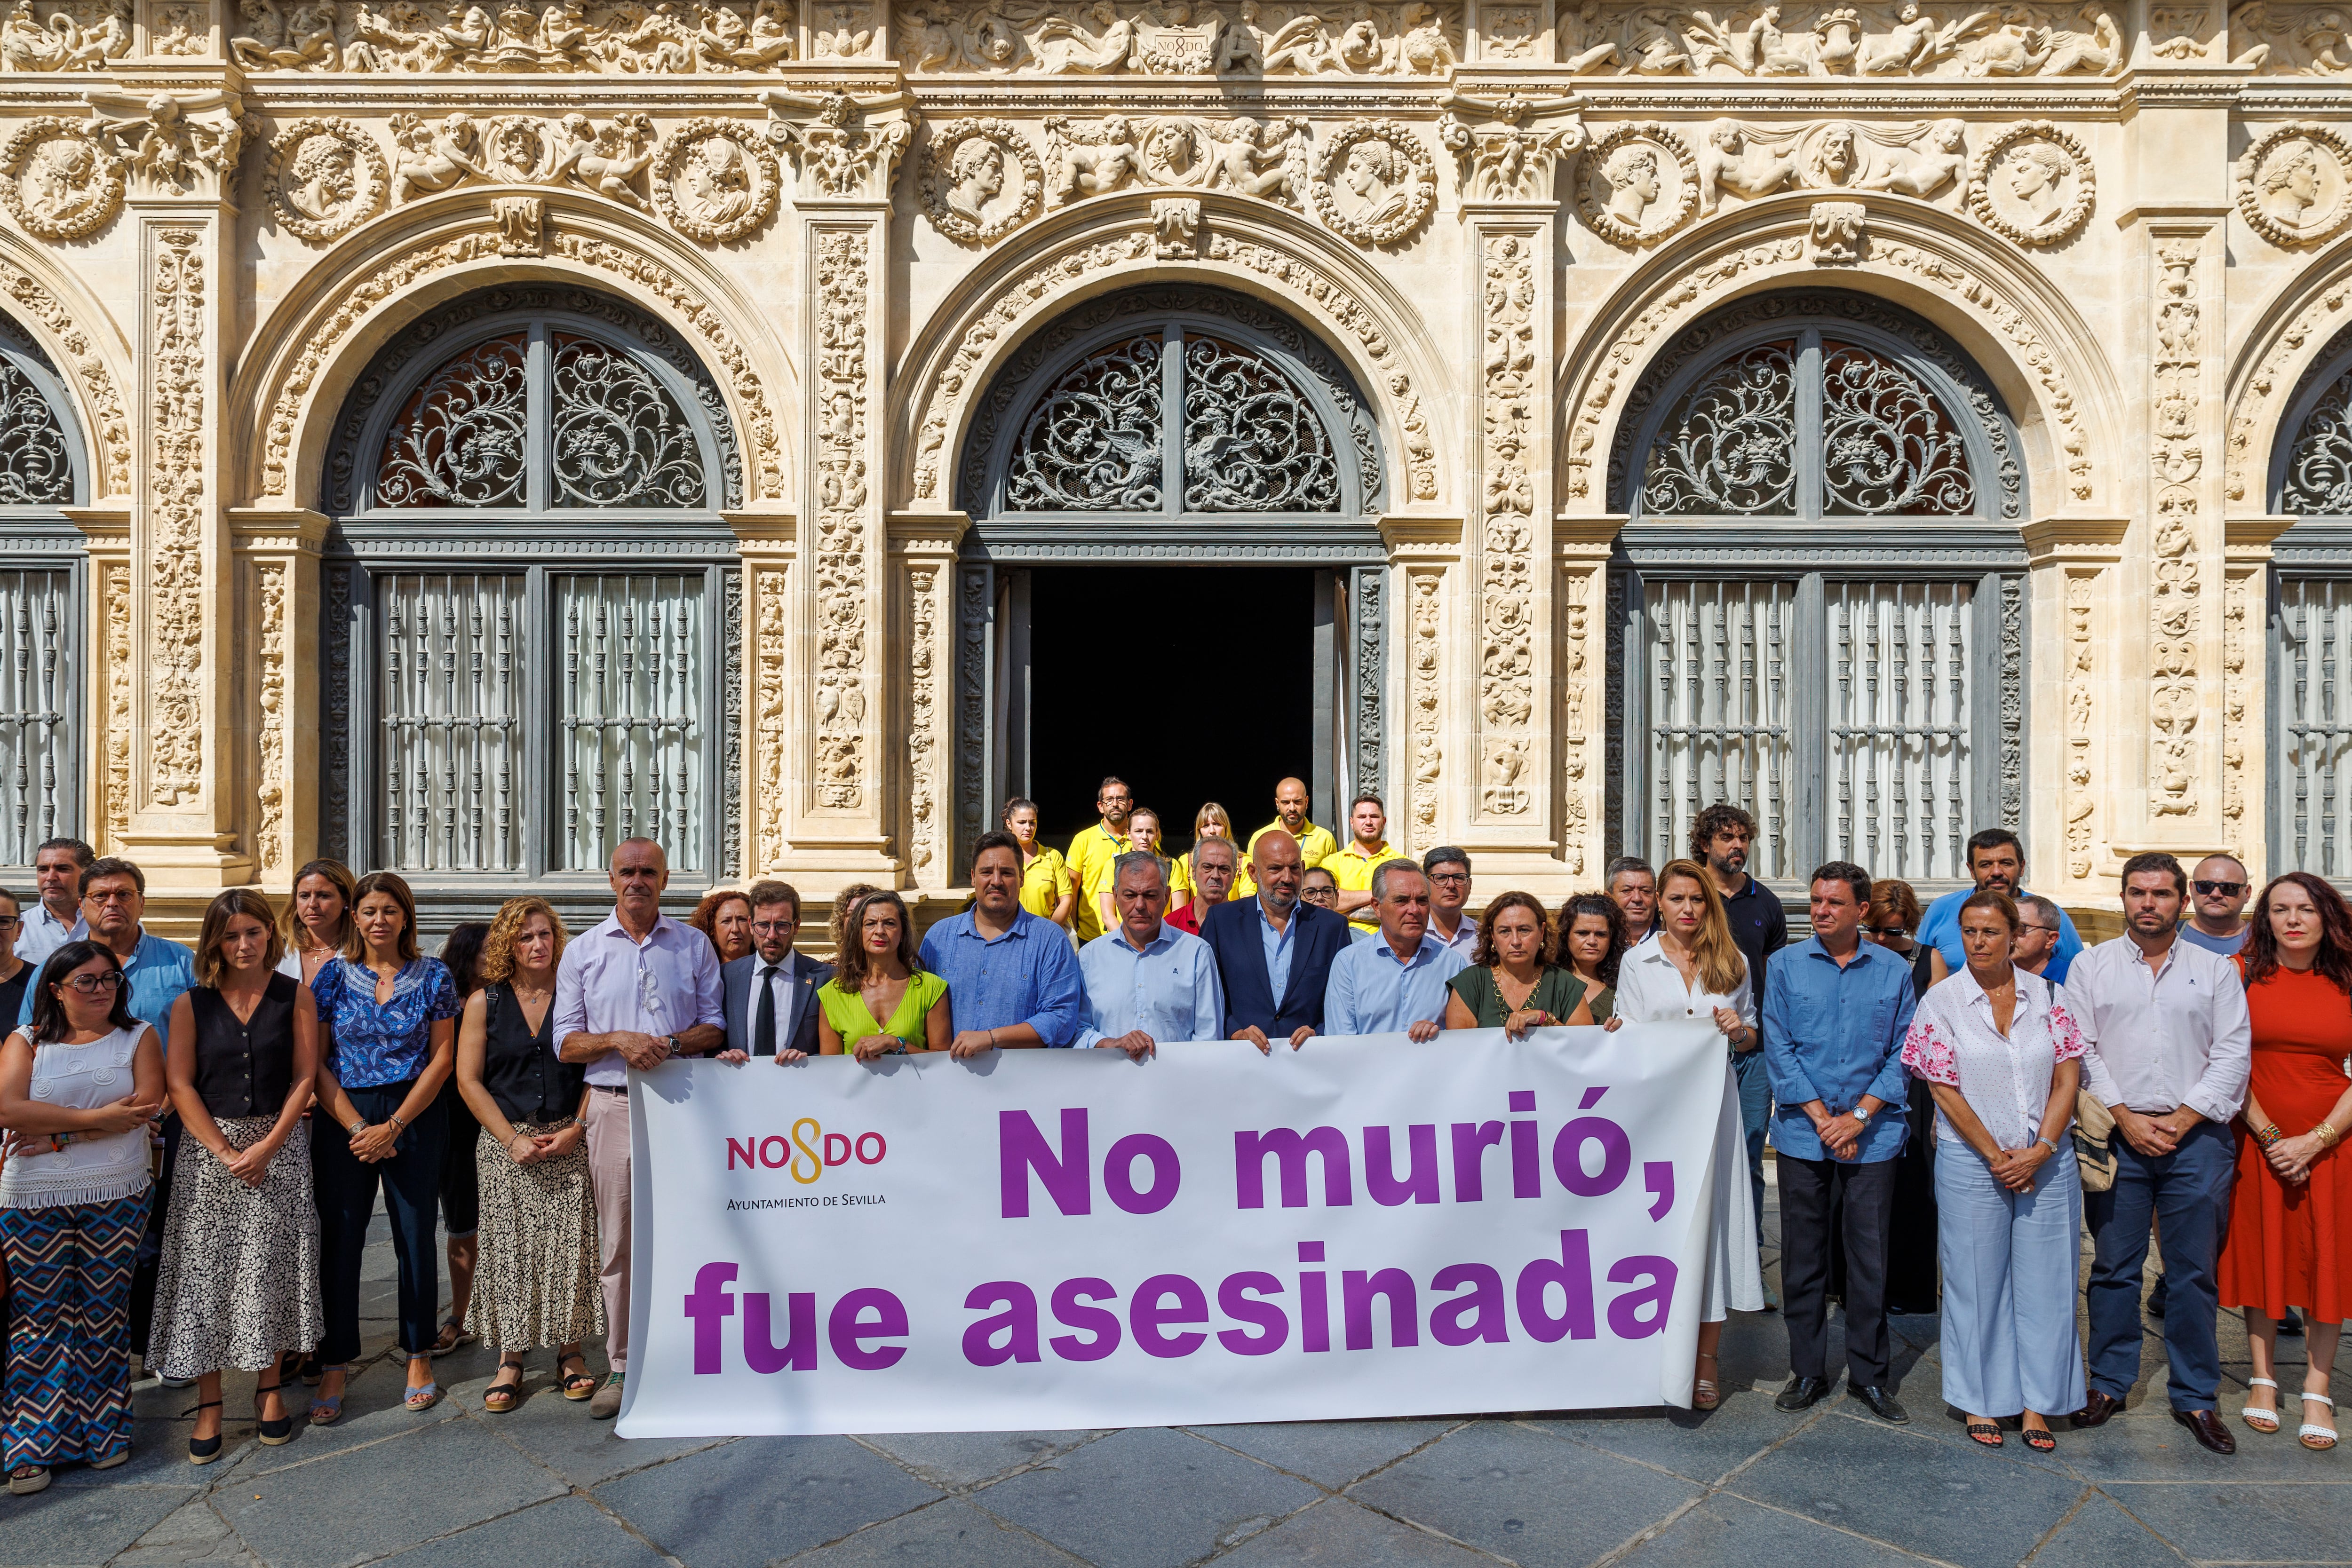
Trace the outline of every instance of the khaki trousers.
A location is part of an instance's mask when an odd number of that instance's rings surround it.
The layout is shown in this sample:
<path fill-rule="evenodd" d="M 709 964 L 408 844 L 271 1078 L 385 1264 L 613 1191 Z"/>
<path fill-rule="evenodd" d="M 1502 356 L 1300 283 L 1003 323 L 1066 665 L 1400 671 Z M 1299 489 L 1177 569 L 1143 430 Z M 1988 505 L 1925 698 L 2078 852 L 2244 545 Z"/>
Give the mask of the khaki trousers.
<path fill-rule="evenodd" d="M 625 1375 L 628 1351 L 632 1126 L 629 1097 L 592 1087 L 587 1097 L 585 1141 L 598 1223 L 601 1252 L 600 1283 L 608 1327 L 608 1363 L 612 1372 Z"/>

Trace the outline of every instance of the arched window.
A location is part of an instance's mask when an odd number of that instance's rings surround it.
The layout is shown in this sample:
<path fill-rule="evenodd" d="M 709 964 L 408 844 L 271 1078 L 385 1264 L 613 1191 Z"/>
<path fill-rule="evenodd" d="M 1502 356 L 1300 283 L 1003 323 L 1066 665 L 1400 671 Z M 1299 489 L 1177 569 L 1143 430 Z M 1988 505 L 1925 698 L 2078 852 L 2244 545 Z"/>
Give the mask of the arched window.
<path fill-rule="evenodd" d="M 342 411 L 328 470 L 326 508 L 339 522 L 329 578 L 329 712 L 344 728 L 331 739 L 321 842 L 364 861 L 426 876 L 595 874 L 622 838 L 647 835 L 663 842 L 674 872 L 690 879 L 730 873 L 739 725 L 729 673 L 740 655 L 739 575 L 720 509 L 740 500 L 740 462 L 717 388 L 694 355 L 655 319 L 603 297 L 570 290 L 508 289 L 471 298 L 409 328 L 379 358 Z"/>
<path fill-rule="evenodd" d="M 1741 302 L 1694 326 L 1665 349 L 1630 398 L 1611 454 L 1612 497 L 1629 518 L 1612 589 L 1622 771 L 1612 779 L 1618 841 L 1657 858 L 1685 853 L 1690 823 L 1706 804 L 1729 800 L 1758 818 L 1755 874 L 1795 879 L 1826 858 L 1853 859 L 1879 874 L 1933 883 L 1964 875 L 1964 841 L 1977 827 L 2018 821 L 2021 805 L 2022 543 L 2023 481 L 2009 417 L 1980 373 L 1927 323 L 1861 295 L 1820 291 Z"/>
<path fill-rule="evenodd" d="M 2306 869 L 2337 880 L 2352 880 L 2352 813 L 2346 797 L 2352 785 L 2352 330 L 2331 342 L 2299 383 L 2281 422 L 2269 483 L 2272 512 L 2296 519 L 2273 547 L 2275 596 L 2270 617 L 2272 713 L 2275 714 L 2277 766 L 2270 770 L 2271 847 L 2273 869 Z"/>
<path fill-rule="evenodd" d="M 63 511 L 89 499 L 85 444 L 63 385 L 43 350 L 15 321 L 0 316 L 0 866 L 27 866 L 45 839 L 80 834 L 81 625 L 83 538 Z"/>

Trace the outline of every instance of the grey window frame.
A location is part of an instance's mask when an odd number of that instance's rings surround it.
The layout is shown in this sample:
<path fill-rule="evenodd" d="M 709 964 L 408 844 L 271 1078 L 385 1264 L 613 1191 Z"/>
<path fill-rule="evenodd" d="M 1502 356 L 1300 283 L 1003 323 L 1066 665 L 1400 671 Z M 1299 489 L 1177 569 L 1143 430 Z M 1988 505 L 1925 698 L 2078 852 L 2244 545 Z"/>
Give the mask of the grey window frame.
<path fill-rule="evenodd" d="M 67 508 L 89 506 L 93 487 L 89 443 L 67 385 L 36 339 L 13 317 L 0 311 L 0 358 L 32 382 L 65 435 L 72 473 L 69 500 L 62 503 L 0 506 L 0 558 L 11 573 L 50 573 L 64 579 L 63 598 L 68 611 L 58 629 L 59 671 L 57 690 L 61 718 L 46 759 L 54 769 L 55 812 L 47 832 L 27 824 L 26 841 L 32 847 L 49 837 L 90 837 L 84 808 L 86 730 L 88 706 L 87 625 L 90 575 L 86 535 L 68 517 Z M 0 870 L 29 872 L 29 862 L 0 860 Z"/>
<path fill-rule="evenodd" d="M 724 510 L 742 503 L 741 459 L 723 402 L 705 365 L 656 318 L 610 297 L 551 287 L 506 287 L 466 297 L 399 332 L 357 384 L 337 420 L 321 502 L 332 521 L 324 557 L 324 735 L 320 852 L 352 863 L 379 863 L 386 849 L 380 737 L 383 719 L 379 654 L 387 580 L 406 574 L 512 574 L 523 579 L 525 678 L 520 727 L 529 768 L 518 795 L 539 807 L 522 816 L 522 863 L 517 870 L 404 872 L 423 899 L 454 919 L 478 916 L 527 886 L 583 909 L 606 900 L 602 872 L 558 870 L 564 764 L 556 716 L 563 638 L 555 580 L 567 576 L 700 577 L 706 624 L 722 642 L 704 656 L 697 697 L 702 717 L 699 870 L 672 878 L 678 894 L 740 876 L 742 564 Z M 652 373 L 694 426 L 704 475 L 704 505 L 692 508 L 557 506 L 542 491 L 548 427 L 534 411 L 528 436 L 529 487 L 545 506 L 397 508 L 373 504 L 373 468 L 393 423 L 414 391 L 447 363 L 488 340 L 526 331 L 538 389 L 546 389 L 550 342 L 556 332 L 594 339 Z"/>
<path fill-rule="evenodd" d="M 2287 601 L 2290 582 L 2352 583 L 2352 515 L 2291 513 L 2286 485 L 2293 451 L 2317 407 L 2337 382 L 2352 374 L 2352 328 L 2339 331 L 2321 350 L 2297 383 L 2276 427 L 2267 474 L 2266 502 L 2273 516 L 2292 516 L 2295 519 L 2273 543 L 2264 584 L 2267 703 L 2273 764 L 2265 769 L 2265 842 L 2271 872 L 2307 868 L 2293 852 L 2295 832 L 2288 796 L 2286 757 L 2299 716 L 2288 700 L 2296 682 Z M 2352 766 L 2341 771 L 2335 812 L 2352 808 Z M 2341 709 L 2352 714 L 2352 668 L 2334 677 L 2344 687 Z M 2352 891 L 2352 866 L 2346 866 L 2330 878 L 2339 886 Z"/>
<path fill-rule="evenodd" d="M 1784 805 L 1787 875 L 1766 879 L 1785 897 L 1801 896 L 1804 873 L 1827 858 L 1830 822 L 1836 810 L 1831 764 L 1829 588 L 1839 582 L 1965 583 L 1970 588 L 1970 827 L 2020 825 L 2027 757 L 2021 703 L 2028 631 L 2027 555 L 2018 525 L 2027 514 L 2025 480 L 2015 424 L 1982 372 L 1937 329 L 1897 307 L 1844 290 L 1811 289 L 1755 297 L 1713 313 L 1678 335 L 1636 384 L 1612 444 L 1609 482 L 1612 508 L 1627 517 L 1612 555 L 1608 586 L 1611 736 L 1607 821 L 1612 848 L 1659 862 L 1685 854 L 1686 845 L 1653 843 L 1648 660 L 1655 646 L 1645 592 L 1651 582 L 1700 582 L 1733 577 L 1788 583 L 1793 600 L 1785 719 L 1790 754 Z M 1644 517 L 1640 507 L 1642 460 L 1686 392 L 1718 365 L 1762 343 L 1789 338 L 1815 347 L 1823 334 L 1880 352 L 1921 380 L 1942 402 L 1965 439 L 1977 502 L 1975 517 L 1823 516 L 1801 463 L 1794 518 L 1731 516 Z M 1819 412 L 1798 399 L 1800 438 L 1819 439 Z M 1957 880 L 1920 879 L 1923 893 L 1958 885 Z"/>

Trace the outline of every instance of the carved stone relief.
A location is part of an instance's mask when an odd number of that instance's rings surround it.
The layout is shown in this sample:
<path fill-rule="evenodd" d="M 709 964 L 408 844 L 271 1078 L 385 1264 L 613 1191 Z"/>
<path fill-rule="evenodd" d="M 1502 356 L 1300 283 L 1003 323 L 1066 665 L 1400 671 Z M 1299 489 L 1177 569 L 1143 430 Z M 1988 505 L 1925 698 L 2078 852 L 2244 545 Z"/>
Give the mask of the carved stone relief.
<path fill-rule="evenodd" d="M 1436 846 L 1444 758 L 1440 716 L 1443 666 L 1443 573 L 1440 569 L 1413 567 L 1407 570 L 1407 604 L 1409 700 L 1411 818 L 1408 830 L 1410 843 L 1417 852 Z"/>
<path fill-rule="evenodd" d="M 1359 120 L 1340 129 L 1325 141 L 1316 161 L 1311 190 L 1314 207 L 1328 228 L 1362 247 L 1396 245 L 1418 230 L 1435 208 L 1436 181 L 1433 161 L 1418 133 L 1391 120 Z"/>
<path fill-rule="evenodd" d="M 191 59 L 210 57 L 213 54 L 210 4 L 174 3 L 156 5 L 151 15 L 147 54 L 152 57 L 170 59 Z"/>
<path fill-rule="evenodd" d="M 1480 236 L 1484 373 L 1480 389 L 1483 521 L 1479 542 L 1482 643 L 1479 666 L 1480 810 L 1483 815 L 1522 816 L 1532 810 L 1538 779 L 1531 771 L 1535 665 L 1533 551 L 1536 497 L 1532 469 L 1537 389 L 1535 242 L 1529 234 L 1498 233 Z"/>
<path fill-rule="evenodd" d="M 925 213 L 940 232 L 964 244 L 987 245 L 1011 232 L 1040 210 L 1045 186 L 1044 166 L 1029 139 L 1010 123 L 993 118 L 959 120 L 933 131 L 927 147 L 919 193 Z"/>
<path fill-rule="evenodd" d="M 37 237 L 58 242 L 82 238 L 97 232 L 120 211 L 125 193 L 125 163 L 86 121 L 43 116 L 24 121 L 0 152 L 0 196 L 19 225 Z"/>
<path fill-rule="evenodd" d="M 313 244 L 332 241 L 376 214 L 385 204 L 390 184 L 386 162 L 372 137 L 352 121 L 343 119 L 302 119 L 282 129 L 269 142 L 262 192 L 280 228 Z"/>
<path fill-rule="evenodd" d="M 2221 814 L 2232 831 L 2243 826 L 2246 808 L 2248 711 L 2256 665 L 2249 653 L 2259 635 L 2267 576 L 2260 571 L 2231 572 L 2225 583 L 2222 613 L 2223 726 L 2222 730 L 2223 792 Z"/>
<path fill-rule="evenodd" d="M 2352 141 L 2332 127 L 2312 122 L 2298 122 L 2276 128 L 2254 141 L 2234 166 L 2236 205 L 2249 225 L 2274 245 L 2289 247 L 2314 244 L 2337 232 L 2352 215 L 2352 198 L 2347 198 L 2347 185 L 2352 185 Z"/>
<path fill-rule="evenodd" d="M 1979 150 L 1972 163 L 1966 198 L 1969 210 L 1990 228 L 2021 246 L 2039 248 L 2073 236 L 2088 219 L 2095 200 L 2095 176 L 2088 151 L 2073 132 L 2045 120 L 2012 124 L 1995 132 Z"/>
<path fill-rule="evenodd" d="M 903 0 L 898 7 L 900 56 L 911 72 L 1259 77 L 1434 77 L 1447 73 L 1461 57 L 1461 5 L 1416 0 L 1376 5 L 1359 0 L 1342 12 L 1296 0 L 1237 0 L 1228 7 L 1194 6 L 1189 0 L 1155 0 L 1124 8 L 1107 0 L 985 0 L 977 5 L 956 0 Z"/>
<path fill-rule="evenodd" d="M 663 143 L 650 172 L 654 207 L 680 233 L 703 244 L 729 244 L 755 233 L 775 214 L 782 183 L 773 154 L 761 129 L 742 121 L 699 118 L 684 122 Z"/>
<path fill-rule="evenodd" d="M 287 768 L 287 688 L 289 638 L 287 566 L 282 562 L 262 562 L 257 566 L 256 583 L 259 612 L 257 671 L 259 777 L 257 783 L 259 817 L 255 834 L 257 857 L 265 872 L 280 871 L 289 860 L 285 836 L 285 811 L 289 783 Z"/>
<path fill-rule="evenodd" d="M 459 111 L 433 120 L 405 111 L 390 117 L 395 149 L 391 174 L 393 202 L 398 204 L 454 189 L 472 182 L 581 189 L 649 212 L 653 205 L 635 186 L 655 157 L 655 131 L 648 115 L 625 112 L 599 129 L 585 114 L 572 112 L 555 121 L 531 116 L 511 115 L 479 119 Z"/>
<path fill-rule="evenodd" d="M 667 0 L 650 5 L 621 0 L 239 0 L 229 40 L 230 54 L 247 72 L 317 71 L 406 76 L 460 73 L 566 72 L 618 75 L 670 75 L 761 71 L 794 57 L 798 24 L 790 0 Z"/>
<path fill-rule="evenodd" d="M 818 352 L 814 367 L 815 501 L 813 583 L 817 632 L 814 692 L 815 801 L 821 810 L 862 810 L 869 776 L 866 752 L 867 609 L 866 515 L 870 488 L 867 452 L 867 320 L 870 295 L 869 235 L 860 231 L 827 230 L 817 235 L 814 278 Z"/>
<path fill-rule="evenodd" d="M 988 567 L 965 563 L 958 568 L 956 764 L 955 785 L 957 849 L 953 852 L 956 863 L 963 864 L 970 847 L 982 830 L 987 797 L 987 660 L 991 625 L 992 579 Z"/>
<path fill-rule="evenodd" d="M 75 321 L 58 297 L 46 285 L 5 258 L 0 258 L 0 290 L 22 313 L 47 328 L 62 359 L 81 386 L 85 413 L 95 426 L 96 445 L 109 495 L 120 497 L 130 491 L 131 438 L 128 416 L 114 379 L 84 328 Z"/>
<path fill-rule="evenodd" d="M 1813 204 L 1809 214 L 1808 259 L 1821 265 L 1853 265 L 1862 259 L 1866 207 L 1861 202 L 1828 201 Z"/>
<path fill-rule="evenodd" d="M 1449 110 L 1439 126 L 1441 142 L 1455 154 L 1465 201 L 1528 203 L 1551 200 L 1556 165 L 1560 159 L 1573 155 L 1585 144 L 1582 125 L 1571 122 L 1545 129 L 1528 123 L 1568 106 L 1564 99 L 1539 105 L 1513 93 L 1499 100 L 1485 100 L 1456 94 L 1449 100 L 1452 107 L 1468 107 L 1492 116 L 1495 122 L 1472 126 Z"/>
<path fill-rule="evenodd" d="M 1559 583 L 1562 620 L 1559 678 L 1562 700 L 1560 737 L 1563 810 L 1561 838 L 1564 870 L 1570 874 L 1581 874 L 1585 868 L 1585 846 L 1591 814 L 1585 799 L 1590 734 L 1588 692 L 1591 674 L 1591 612 L 1588 606 L 1597 573 L 1580 572 L 1564 575 Z"/>
<path fill-rule="evenodd" d="M 1541 57 L 1543 23 L 1542 7 L 1535 5 L 1486 5 L 1482 7 L 1479 20 L 1482 57 L 1494 60 L 1535 61 Z"/>
<path fill-rule="evenodd" d="M 131 585 L 129 566 L 110 563 L 103 569 L 101 596 L 104 630 L 106 709 L 101 815 L 113 845 L 119 847 L 127 832 L 133 806 L 131 779 L 131 708 L 132 677 Z"/>
<path fill-rule="evenodd" d="M 2089 878 L 2094 869 L 2092 855 L 2096 802 L 2092 789 L 2094 765 L 2094 680 L 2095 652 L 2093 620 L 2094 575 L 2070 573 L 2065 581 L 2064 729 L 2065 768 L 2063 799 L 2069 874 L 2077 881 Z"/>
<path fill-rule="evenodd" d="M 1696 156 L 1701 215 L 1711 214 L 1725 196 L 1751 200 L 1790 188 L 1893 193 L 1929 200 L 1963 190 L 1968 168 L 1965 122 L 1957 119 L 1879 124 L 1831 120 L 1799 127 L 1767 129 L 1724 118 L 1712 123 Z"/>
<path fill-rule="evenodd" d="M 918 119 L 898 96 L 859 98 L 838 91 L 812 96 L 772 90 L 759 96 L 770 113 L 768 140 L 793 154 L 801 173 L 803 201 L 886 201 L 897 162 L 912 140 Z"/>
<path fill-rule="evenodd" d="M 1627 247 L 1650 245 L 1674 232 L 1690 218 L 1699 197 L 1698 172 L 1687 144 L 1676 131 L 1661 124 L 1633 124 L 1615 127 L 1598 137 L 1585 155 L 1579 179 L 1578 205 L 1589 227 L 1610 243 Z"/>
<path fill-rule="evenodd" d="M 495 195 L 489 200 L 499 254 L 508 257 L 540 256 L 545 255 L 547 235 L 545 198 L 533 196 Z"/>
<path fill-rule="evenodd" d="M 1724 13 L 1645 4 L 1560 1 L 1559 57 L 1576 74 L 1734 78 L 1751 77 L 1886 77 L 2000 78 L 2115 74 L 2125 65 L 2129 48 L 2113 13 L 2097 4 L 2078 9 L 2061 5 L 1956 7 L 1948 18 L 1911 0 L 1895 5 L 1827 4 L 1801 6 L 1768 4 L 1756 10 Z"/>
<path fill-rule="evenodd" d="M 218 197 L 234 171 L 243 144 L 245 118 L 239 95 L 223 90 L 179 94 L 158 92 L 145 97 L 108 89 L 85 93 L 94 113 L 89 131 L 118 152 L 142 191 L 160 196 L 193 194 Z"/>
<path fill-rule="evenodd" d="M 2201 703 L 2198 661 L 2201 615 L 2198 479 L 2203 457 L 2199 431 L 2203 342 L 2200 246 L 2192 236 L 2157 241 L 2150 385 L 2156 511 L 2150 551 L 2151 809 L 2158 816 L 2192 815 L 2199 810 L 2196 737 Z"/>
<path fill-rule="evenodd" d="M 15 0 L 0 21 L 0 68 L 14 72 L 104 71 L 130 55 L 132 42 L 132 9 L 129 0 Z"/>
<path fill-rule="evenodd" d="M 197 798 L 205 766 L 203 746 L 204 536 L 207 476 L 206 323 L 211 306 L 202 230 L 166 227 L 155 233 L 150 298 L 152 383 L 146 480 L 149 492 L 149 681 L 147 692 L 151 769 L 145 799 L 150 805 L 173 807 Z"/>
<path fill-rule="evenodd" d="M 758 868 L 763 870 L 782 864 L 786 851 L 785 824 L 787 765 L 793 724 L 786 683 L 790 636 L 789 568 L 761 569 L 755 575 L 754 721 L 760 784 L 756 821 Z"/>
<path fill-rule="evenodd" d="M 944 569 L 926 563 L 911 567 L 908 573 L 908 668 L 907 742 L 911 827 L 908 854 L 918 886 L 938 884 L 947 860 L 941 841 L 942 816 L 935 780 L 940 703 L 934 637 L 945 612 L 940 588 Z"/>
<path fill-rule="evenodd" d="M 2352 74 L 2352 17 L 2339 4 L 2273 4 L 2259 0 L 2230 7 L 2228 53 L 2231 64 L 2253 68 L 2259 74 L 2327 76 Z"/>
<path fill-rule="evenodd" d="M 1196 259 L 1198 255 L 1198 236 L 1202 216 L 1200 200 L 1190 197 L 1156 198 L 1151 204 L 1155 255 L 1162 259 Z"/>

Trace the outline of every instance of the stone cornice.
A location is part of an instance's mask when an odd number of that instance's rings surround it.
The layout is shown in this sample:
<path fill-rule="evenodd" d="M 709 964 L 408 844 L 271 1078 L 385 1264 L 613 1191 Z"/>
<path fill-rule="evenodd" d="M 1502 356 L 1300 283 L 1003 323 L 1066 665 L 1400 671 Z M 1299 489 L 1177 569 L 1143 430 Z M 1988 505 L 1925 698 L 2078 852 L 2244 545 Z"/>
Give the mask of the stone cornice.
<path fill-rule="evenodd" d="M 1379 525 L 1381 538 L 1398 562 L 1456 559 L 1460 557 L 1465 522 L 1457 516 L 1391 515 L 1381 518 Z"/>
<path fill-rule="evenodd" d="M 2022 526 L 2020 530 L 2032 564 L 2038 567 L 2072 561 L 2108 563 L 2119 559 L 2121 546 L 2132 520 L 2127 517 L 2060 517 L 2037 519 Z"/>
<path fill-rule="evenodd" d="M 239 549 L 250 553 L 289 551 L 317 553 L 326 538 L 331 521 L 324 514 L 308 508 L 230 508 L 227 518 Z"/>
<path fill-rule="evenodd" d="M 64 516 L 88 537 L 93 553 L 110 553 L 129 549 L 131 513 L 128 498 L 118 503 L 100 506 L 64 508 Z"/>

